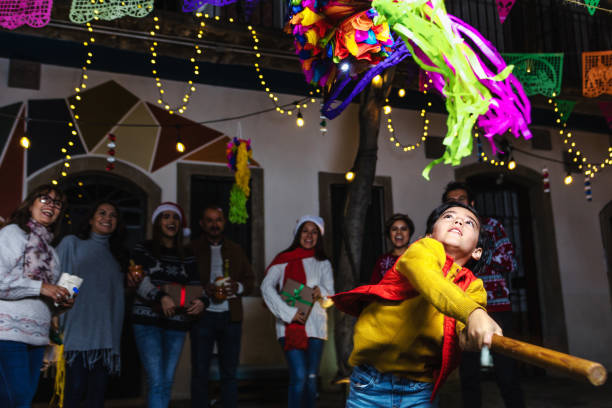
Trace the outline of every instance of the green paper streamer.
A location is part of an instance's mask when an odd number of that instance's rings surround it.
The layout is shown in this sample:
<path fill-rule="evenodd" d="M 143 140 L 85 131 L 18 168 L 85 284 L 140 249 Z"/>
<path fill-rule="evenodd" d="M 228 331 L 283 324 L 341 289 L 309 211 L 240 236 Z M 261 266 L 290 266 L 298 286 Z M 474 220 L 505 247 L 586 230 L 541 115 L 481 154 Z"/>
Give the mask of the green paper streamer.
<path fill-rule="evenodd" d="M 513 73 L 518 79 L 523 87 L 525 92 L 529 96 L 540 94 L 549 97 L 559 96 L 561 92 L 563 64 L 563 53 L 550 53 L 546 54 L 502 54 L 502 56 L 507 63 L 515 66 Z"/>
<path fill-rule="evenodd" d="M 230 202 L 229 219 L 231 223 L 236 224 L 245 224 L 248 219 L 248 215 L 246 207 L 247 198 L 242 189 L 238 185 L 234 184 L 230 192 Z"/>
<path fill-rule="evenodd" d="M 476 54 L 464 42 L 458 42 L 451 28 L 451 22 L 445 9 L 444 2 L 423 0 L 409 2 L 394 2 L 394 0 L 375 0 L 372 4 L 379 13 L 379 19 L 385 19 L 393 30 L 401 36 L 414 59 L 422 69 L 439 73 L 444 76 L 445 82 L 443 93 L 446 97 L 446 108 L 449 114 L 447 121 L 447 134 L 443 142 L 446 148 L 443 156 L 429 164 L 423 171 L 422 176 L 429 181 L 429 174 L 433 166 L 442 162 L 453 165 L 459 165 L 462 158 L 469 156 L 472 150 L 472 130 L 478 117 L 487 112 L 491 99 L 490 91 L 481 83 L 478 77 L 503 81 L 512 71 L 511 65 L 493 78 L 488 78 L 480 69 Z M 430 58 L 433 65 L 429 65 L 421 59 L 415 51 L 413 43 Z M 434 7 L 430 10 L 427 3 Z"/>

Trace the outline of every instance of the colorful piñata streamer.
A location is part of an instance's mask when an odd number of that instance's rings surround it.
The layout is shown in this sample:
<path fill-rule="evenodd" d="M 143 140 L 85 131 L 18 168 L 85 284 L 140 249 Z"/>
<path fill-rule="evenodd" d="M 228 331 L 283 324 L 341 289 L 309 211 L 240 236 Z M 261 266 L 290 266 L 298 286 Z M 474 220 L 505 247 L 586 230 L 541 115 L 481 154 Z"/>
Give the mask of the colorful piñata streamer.
<path fill-rule="evenodd" d="M 226 154 L 229 166 L 235 173 L 235 183 L 230 192 L 230 200 L 229 221 L 235 224 L 245 224 L 248 218 L 246 203 L 250 194 L 250 189 L 249 185 L 250 177 L 249 160 L 252 159 L 252 151 L 249 140 L 235 138 L 227 144 Z"/>

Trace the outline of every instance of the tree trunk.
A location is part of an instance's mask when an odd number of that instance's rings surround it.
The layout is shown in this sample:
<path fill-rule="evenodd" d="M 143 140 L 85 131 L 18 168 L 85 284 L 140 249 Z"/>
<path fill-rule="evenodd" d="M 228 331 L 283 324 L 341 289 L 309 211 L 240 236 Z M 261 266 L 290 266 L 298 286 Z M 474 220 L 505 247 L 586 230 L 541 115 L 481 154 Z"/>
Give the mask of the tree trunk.
<path fill-rule="evenodd" d="M 392 85 L 395 70 L 394 66 L 383 73 L 383 82 L 377 85 L 371 84 L 362 92 L 360 102 L 359 115 L 360 133 L 359 146 L 352 170 L 355 174 L 354 180 L 349 184 L 344 213 L 342 245 L 335 284 L 337 293 L 353 289 L 359 282 L 359 276 L 361 268 L 361 255 L 363 244 L 363 237 L 367 212 L 371 199 L 371 192 L 376 172 L 378 141 L 381 111 Z M 353 348 L 353 328 L 356 318 L 335 310 L 335 342 L 338 366 L 337 380 L 350 375 L 351 369 L 347 362 Z"/>

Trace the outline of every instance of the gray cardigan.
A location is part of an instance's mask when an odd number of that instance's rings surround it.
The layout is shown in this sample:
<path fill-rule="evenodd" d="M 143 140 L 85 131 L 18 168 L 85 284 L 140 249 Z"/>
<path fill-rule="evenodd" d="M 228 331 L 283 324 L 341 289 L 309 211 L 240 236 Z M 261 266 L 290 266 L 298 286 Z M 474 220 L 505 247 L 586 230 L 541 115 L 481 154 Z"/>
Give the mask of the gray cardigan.
<path fill-rule="evenodd" d="M 49 341 L 49 330 L 52 311 L 49 303 L 40 296 L 42 281 L 30 279 L 24 275 L 23 264 L 25 248 L 29 235 L 14 223 L 0 229 L 0 340 L 16 341 L 36 346 L 48 345 Z M 60 275 L 60 262 L 54 249 L 50 248 L 56 261 L 52 282 L 56 283 Z"/>

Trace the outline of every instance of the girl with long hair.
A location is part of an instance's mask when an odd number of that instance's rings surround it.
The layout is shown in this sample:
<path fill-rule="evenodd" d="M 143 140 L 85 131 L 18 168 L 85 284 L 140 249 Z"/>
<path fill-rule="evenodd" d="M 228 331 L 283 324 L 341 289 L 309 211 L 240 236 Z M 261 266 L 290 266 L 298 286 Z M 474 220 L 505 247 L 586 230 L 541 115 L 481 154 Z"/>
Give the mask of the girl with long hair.
<path fill-rule="evenodd" d="M 120 349 L 121 337 L 124 315 L 124 269 L 127 259 L 123 246 L 124 228 L 118 206 L 108 201 L 100 201 L 92 207 L 77 235 L 68 235 L 60 243 L 57 248 L 63 271 L 80 277 L 84 280 L 79 290 L 79 297 L 73 309 L 63 316 L 62 323 L 64 327 L 64 350 L 66 361 L 66 378 L 64 408 L 77 408 L 84 396 L 87 408 L 103 408 L 108 375 L 117 375 L 121 369 Z"/>
<path fill-rule="evenodd" d="M 305 215 L 298 222 L 295 228 L 293 242 L 287 249 L 278 254 L 272 262 L 261 285 L 263 300 L 276 318 L 276 331 L 279 342 L 284 351 L 290 373 L 288 406 L 294 408 L 314 408 L 317 392 L 317 378 L 324 342 L 327 338 L 327 313 L 318 300 L 333 295 L 334 283 L 331 263 L 325 254 L 323 241 L 324 223 L 320 217 Z M 308 317 L 297 308 L 286 303 L 279 294 L 288 278 L 314 289 L 313 299 L 304 299 L 314 303 Z"/>
<path fill-rule="evenodd" d="M 169 404 L 175 371 L 183 346 L 187 332 L 190 328 L 194 317 L 203 311 L 208 302 L 202 291 L 197 299 L 187 299 L 184 305 L 179 304 L 165 291 L 174 286 L 175 290 L 184 293 L 186 285 L 200 286 L 200 279 L 195 258 L 191 250 L 183 246 L 183 235 L 185 220 L 181 207 L 177 203 L 166 202 L 159 205 L 153 213 L 153 239 L 138 244 L 132 252 L 132 258 L 135 264 L 130 273 L 134 275 L 136 266 L 142 271 L 144 276 L 137 287 L 137 296 L 133 305 L 131 315 L 138 352 L 148 380 L 148 408 L 166 408 Z"/>

